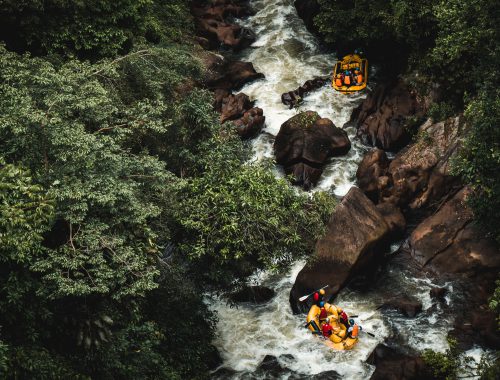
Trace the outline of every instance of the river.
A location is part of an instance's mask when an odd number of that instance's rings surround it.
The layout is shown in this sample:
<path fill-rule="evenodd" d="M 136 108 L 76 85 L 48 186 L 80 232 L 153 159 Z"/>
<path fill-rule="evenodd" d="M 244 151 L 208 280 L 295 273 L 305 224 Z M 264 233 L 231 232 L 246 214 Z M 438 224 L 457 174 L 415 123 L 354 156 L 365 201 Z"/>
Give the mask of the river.
<path fill-rule="evenodd" d="M 217 298 L 211 300 L 210 305 L 219 315 L 218 336 L 214 342 L 223 357 L 223 364 L 215 374 L 215 378 L 253 379 L 262 378 L 305 378 L 331 370 L 336 371 L 345 379 L 368 379 L 374 371 L 374 366 L 365 362 L 378 343 L 383 341 L 417 350 L 428 348 L 442 351 L 447 348 L 446 335 L 452 325 L 450 317 L 454 299 L 448 297 L 444 304 L 433 302 L 428 292 L 435 285 L 447 287 L 449 295 L 453 293 L 453 283 L 436 284 L 424 277 L 418 277 L 403 265 L 393 260 L 380 269 L 379 280 L 368 292 L 347 288 L 340 292 L 335 302 L 351 313 L 359 316 L 358 320 L 365 330 L 373 333 L 375 338 L 363 333 L 356 347 L 350 352 L 336 352 L 328 348 L 304 328 L 305 316 L 293 315 L 288 301 L 290 290 L 304 262 L 296 262 L 288 273 L 279 275 L 266 273 L 257 274 L 253 281 L 274 289 L 277 295 L 265 305 L 240 305 L 236 308 Z M 240 59 L 252 62 L 257 71 L 265 74 L 265 78 L 247 85 L 240 90 L 256 101 L 256 106 L 262 108 L 266 117 L 264 132 L 253 141 L 254 159 L 273 158 L 272 143 L 282 123 L 297 113 L 296 109 L 291 110 L 281 103 L 280 94 L 295 89 L 309 79 L 330 74 L 337 56 L 322 51 L 316 38 L 306 28 L 298 16 L 292 0 L 256 0 L 251 3 L 258 13 L 240 23 L 254 30 L 259 38 L 251 47 L 242 52 Z M 346 128 L 353 146 L 348 155 L 333 159 L 328 164 L 316 189 L 330 191 L 342 197 L 355 183 L 355 171 L 366 149 L 355 137 L 355 128 Z M 334 91 L 328 84 L 305 98 L 299 109 L 317 111 L 321 117 L 328 117 L 340 128 L 348 121 L 352 111 L 364 98 L 363 94 L 346 96 Z M 387 298 L 407 293 L 422 302 L 423 310 L 416 318 L 408 318 L 395 311 L 380 312 L 379 308 Z M 274 356 L 285 370 L 276 375 L 260 371 L 255 372 L 266 355 Z M 395 244 L 392 249 L 395 253 L 399 245 Z M 283 174 L 277 169 L 278 176 Z"/>

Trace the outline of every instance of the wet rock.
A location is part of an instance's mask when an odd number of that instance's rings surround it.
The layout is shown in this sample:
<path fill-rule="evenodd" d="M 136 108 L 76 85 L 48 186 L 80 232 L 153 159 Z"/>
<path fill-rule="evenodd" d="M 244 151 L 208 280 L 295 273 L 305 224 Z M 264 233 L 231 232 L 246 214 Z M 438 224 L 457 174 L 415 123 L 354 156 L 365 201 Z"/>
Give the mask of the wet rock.
<path fill-rule="evenodd" d="M 254 137 L 261 131 L 265 123 L 265 116 L 263 116 L 263 110 L 260 108 L 254 107 L 244 113 L 243 117 L 235 121 L 234 122 L 238 133 L 241 138 L 246 139 Z"/>
<path fill-rule="evenodd" d="M 214 49 L 221 47 L 226 47 L 237 51 L 249 46 L 255 41 L 255 34 L 250 30 L 235 24 L 228 21 L 229 18 L 247 16 L 253 13 L 250 7 L 244 1 L 239 1 L 229 2 L 221 1 L 209 4 L 199 1 L 192 2 L 191 11 L 195 19 L 197 36 L 204 39 L 203 45 L 209 48 Z"/>
<path fill-rule="evenodd" d="M 311 260 L 299 273 L 290 293 L 290 301 L 292 309 L 295 313 L 308 310 L 308 306 L 298 301 L 300 297 L 328 284 L 330 286 L 326 290 L 326 299 L 335 294 L 346 285 L 349 280 L 355 276 L 367 272 L 373 272 L 374 267 L 381 257 L 380 248 L 386 244 L 385 238 L 389 232 L 389 228 L 383 217 L 372 202 L 368 199 L 360 189 L 353 187 L 335 209 L 330 219 L 325 236 L 317 242 L 314 255 Z"/>
<path fill-rule="evenodd" d="M 369 198 L 375 202 L 378 202 L 379 195 L 382 189 L 387 185 L 378 179 L 386 175 L 387 169 L 389 165 L 389 160 L 385 152 L 380 149 L 374 149 L 366 153 L 358 167 L 356 174 L 357 182 L 358 186 L 362 189 Z"/>
<path fill-rule="evenodd" d="M 275 139 L 274 148 L 277 163 L 283 166 L 286 174 L 292 174 L 294 179 L 294 183 L 308 189 L 316 184 L 320 177 L 324 166 L 328 158 L 346 154 L 349 150 L 351 145 L 346 132 L 335 126 L 331 120 L 320 117 L 316 112 L 308 111 L 296 115 L 283 123 L 278 134 Z"/>
<path fill-rule="evenodd" d="M 275 296 L 275 291 L 267 287 L 261 286 L 250 286 L 245 288 L 235 293 L 231 294 L 230 298 L 235 302 L 239 303 L 246 302 L 254 303 L 256 304 L 268 302 L 270 300 Z"/>
<path fill-rule="evenodd" d="M 447 291 L 447 289 L 446 288 L 438 287 L 435 287 L 431 288 L 429 293 L 431 297 L 432 298 L 437 300 L 440 302 L 444 302 Z"/>
<path fill-rule="evenodd" d="M 308 93 L 317 89 L 323 86 L 329 79 L 328 77 L 318 77 L 307 81 L 301 86 L 295 90 L 284 93 L 281 96 L 281 100 L 283 104 L 288 105 L 290 109 L 302 102 L 304 97 Z"/>
<path fill-rule="evenodd" d="M 429 380 L 434 379 L 430 372 L 423 361 L 420 357 L 406 354 L 398 351 L 383 344 L 379 344 L 375 349 L 368 359 L 367 362 L 376 366 L 375 372 L 371 376 L 370 380 Z"/>
<path fill-rule="evenodd" d="M 429 269 L 439 274 L 448 273 L 473 273 L 496 272 L 500 267 L 500 251 L 497 243 L 491 239 L 486 238 L 473 222 L 473 214 L 467 204 L 467 200 L 471 193 L 470 189 L 466 187 L 459 192 L 442 206 L 439 211 L 421 222 L 413 232 L 409 241 L 412 258 L 423 268 Z"/>
<path fill-rule="evenodd" d="M 381 203 L 376 206 L 378 210 L 383 217 L 389 227 L 390 240 L 401 238 L 403 236 L 406 226 L 406 221 L 404 215 L 398 207 L 391 203 Z"/>
<path fill-rule="evenodd" d="M 223 89 L 216 89 L 214 92 L 214 97 L 213 106 L 214 110 L 220 113 L 222 110 L 222 105 L 224 98 L 228 97 L 230 94 L 229 90 Z"/>
<path fill-rule="evenodd" d="M 226 59 L 222 59 L 218 55 L 211 55 L 219 58 L 211 58 L 211 61 L 206 62 L 205 65 L 208 68 L 205 77 L 205 83 L 208 88 L 212 90 L 219 89 L 236 90 L 248 83 L 265 77 L 262 73 L 257 73 L 254 68 L 252 63 L 240 61 L 233 61 Z"/>
<path fill-rule="evenodd" d="M 402 296 L 397 298 L 396 298 L 384 303 L 382 306 L 383 309 L 391 308 L 397 310 L 407 317 L 412 318 L 422 311 L 422 303 L 417 300 L 407 296 Z"/>
<path fill-rule="evenodd" d="M 460 348 L 464 350 L 471 348 L 475 343 L 496 350 L 500 350 L 500 332 L 498 329 L 498 322 L 495 313 L 488 309 L 487 305 L 483 305 L 482 307 L 474 308 L 465 311 L 464 316 L 460 316 L 455 320 L 454 329 L 449 333 L 458 340 L 461 347 Z"/>
<path fill-rule="evenodd" d="M 377 86 L 374 92 L 370 93 L 362 104 L 353 113 L 351 120 L 355 122 L 358 127 L 357 136 L 366 144 L 378 147 L 382 149 L 394 151 L 402 148 L 410 141 L 411 135 L 411 127 L 412 121 L 408 118 L 421 118 L 425 113 L 425 109 L 424 104 L 417 99 L 416 92 L 409 89 L 407 85 L 402 81 L 397 81 L 392 83 Z"/>
<path fill-rule="evenodd" d="M 220 120 L 222 124 L 223 123 L 229 120 L 234 120 L 243 117 L 246 111 L 252 108 L 253 104 L 247 95 L 242 93 L 235 95 L 231 94 L 228 96 L 222 99 Z"/>

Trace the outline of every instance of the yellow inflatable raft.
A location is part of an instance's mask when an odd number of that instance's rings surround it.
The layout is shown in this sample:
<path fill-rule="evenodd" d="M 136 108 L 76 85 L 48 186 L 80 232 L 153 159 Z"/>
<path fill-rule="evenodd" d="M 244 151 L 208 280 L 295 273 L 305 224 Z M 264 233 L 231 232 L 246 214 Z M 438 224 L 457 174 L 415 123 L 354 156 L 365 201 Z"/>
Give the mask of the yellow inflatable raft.
<path fill-rule="evenodd" d="M 342 60 L 337 62 L 333 70 L 332 87 L 336 90 L 344 94 L 354 93 L 365 89 L 367 85 L 368 75 L 368 60 L 362 58 L 357 54 L 352 54 L 344 57 Z M 345 76 L 346 72 L 351 73 L 346 80 Z"/>
<path fill-rule="evenodd" d="M 358 337 L 351 337 L 347 332 L 346 326 L 340 322 L 339 315 L 342 311 L 341 309 L 332 304 L 326 303 L 324 306 L 330 320 L 330 324 L 333 328 L 333 334 L 328 338 L 324 338 L 325 344 L 336 350 L 349 350 L 353 348 L 358 341 Z M 319 320 L 320 312 L 321 311 L 319 307 L 314 304 L 310 309 L 307 316 L 308 328 L 317 336 L 322 337 L 322 328 L 323 322 Z"/>

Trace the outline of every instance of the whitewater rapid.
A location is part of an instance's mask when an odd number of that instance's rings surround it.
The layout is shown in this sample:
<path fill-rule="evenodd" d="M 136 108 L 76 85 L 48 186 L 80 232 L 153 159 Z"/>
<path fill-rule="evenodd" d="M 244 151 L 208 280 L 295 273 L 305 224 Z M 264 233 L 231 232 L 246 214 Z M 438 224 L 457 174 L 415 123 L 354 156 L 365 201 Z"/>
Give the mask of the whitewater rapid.
<path fill-rule="evenodd" d="M 246 85 L 240 91 L 248 95 L 252 100 L 256 100 L 256 106 L 263 109 L 267 121 L 262 134 L 253 141 L 254 160 L 274 157 L 272 145 L 281 125 L 298 112 L 309 110 L 316 111 L 320 116 L 331 119 L 337 127 L 342 127 L 349 119 L 353 109 L 363 101 L 365 95 L 361 94 L 347 96 L 334 91 L 329 84 L 306 96 L 303 103 L 296 109 L 290 109 L 281 102 L 281 94 L 295 89 L 303 84 L 307 80 L 320 76 L 329 76 L 337 57 L 330 53 L 323 53 L 316 38 L 307 31 L 303 22 L 298 16 L 292 0 L 273 1 L 269 0 L 258 0 L 251 3 L 257 11 L 257 14 L 244 21 L 243 26 L 253 29 L 258 37 L 257 41 L 245 51 L 241 59 L 252 62 L 256 70 L 264 74 L 265 78 Z M 333 159 L 327 165 L 315 191 L 320 190 L 332 191 L 338 196 L 343 196 L 354 185 L 356 169 L 366 149 L 355 138 L 355 128 L 346 128 L 353 147 L 346 156 Z"/>
<path fill-rule="evenodd" d="M 365 361 L 380 342 L 391 340 L 419 350 L 429 348 L 442 351 L 447 348 L 446 335 L 452 324 L 444 311 L 452 302 L 449 298 L 443 306 L 430 300 L 429 290 L 437 285 L 453 290 L 452 283 L 436 284 L 426 278 L 417 278 L 398 265 L 388 265 L 383 276 L 384 280 L 369 291 L 361 292 L 347 288 L 340 292 L 335 301 L 350 313 L 359 316 L 358 321 L 366 331 L 373 332 L 375 338 L 364 333 L 355 348 L 348 352 L 338 352 L 331 350 L 304 328 L 305 319 L 303 315 L 293 315 L 289 303 L 290 290 L 304 262 L 296 262 L 288 273 L 277 275 L 262 273 L 255 276 L 254 282 L 275 289 L 276 296 L 264 305 L 240 304 L 237 308 L 229 306 L 224 299 L 212 298 L 209 306 L 219 314 L 218 335 L 214 343 L 221 353 L 223 363 L 214 377 L 237 379 L 268 378 L 265 374 L 259 377 L 252 375 L 266 355 L 276 356 L 281 366 L 306 377 L 331 370 L 338 372 L 345 379 L 368 379 L 375 369 Z M 310 110 L 317 111 L 321 117 L 328 117 L 340 128 L 349 120 L 353 109 L 361 103 L 365 95 L 361 94 L 347 96 L 336 92 L 328 85 L 306 96 L 298 110 L 290 109 L 281 103 L 280 94 L 297 88 L 310 78 L 329 75 L 337 56 L 322 51 L 316 38 L 307 31 L 302 20 L 298 16 L 292 0 L 255 0 L 250 2 L 258 13 L 240 23 L 256 32 L 258 39 L 251 47 L 245 50 L 239 58 L 253 63 L 257 71 L 264 74 L 265 78 L 246 85 L 240 91 L 248 95 L 264 112 L 266 123 L 263 133 L 253 141 L 254 160 L 274 159 L 272 145 L 282 123 L 300 111 Z M 353 147 L 347 156 L 332 159 L 327 165 L 318 185 L 313 191 L 324 190 L 343 197 L 355 183 L 355 175 L 358 165 L 367 149 L 355 137 L 355 128 L 346 128 Z M 379 309 L 389 294 L 401 294 L 404 292 L 419 300 L 424 310 L 415 318 L 407 318 L 395 311 L 381 313 Z M 229 370 L 230 375 L 219 376 L 221 368 Z"/>

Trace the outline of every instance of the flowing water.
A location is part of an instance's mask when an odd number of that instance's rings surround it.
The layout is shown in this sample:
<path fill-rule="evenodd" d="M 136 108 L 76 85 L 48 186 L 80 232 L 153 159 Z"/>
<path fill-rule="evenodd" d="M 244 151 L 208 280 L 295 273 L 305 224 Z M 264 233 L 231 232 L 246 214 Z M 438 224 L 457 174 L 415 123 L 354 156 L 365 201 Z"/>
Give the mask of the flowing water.
<path fill-rule="evenodd" d="M 304 316 L 293 315 L 289 303 L 289 293 L 297 275 L 304 263 L 299 261 L 287 274 L 275 275 L 260 273 L 254 281 L 276 290 L 276 296 L 264 305 L 241 305 L 233 309 L 224 300 L 212 299 L 211 306 L 219 315 L 218 336 L 215 343 L 225 361 L 213 377 L 238 379 L 275 378 L 264 371 L 255 372 L 266 355 L 274 355 L 285 370 L 281 372 L 280 378 L 306 378 L 332 369 L 347 379 L 367 379 L 375 369 L 365 361 L 379 342 L 386 341 L 419 350 L 427 348 L 442 350 L 447 347 L 446 334 L 451 325 L 446 310 L 452 307 L 453 300 L 448 299 L 444 305 L 431 302 L 429 291 L 434 284 L 426 278 L 417 278 L 401 265 L 389 264 L 383 268 L 382 280 L 377 282 L 370 291 L 360 291 L 347 288 L 340 293 L 335 302 L 351 313 L 359 316 L 358 320 L 366 331 L 372 332 L 375 337 L 364 334 L 354 349 L 348 352 L 336 352 L 330 349 L 303 327 L 305 321 Z M 256 101 L 256 105 L 264 110 L 266 121 L 264 132 L 253 143 L 255 159 L 273 158 L 272 145 L 282 123 L 297 113 L 281 103 L 281 93 L 295 89 L 309 79 L 319 76 L 329 75 L 336 58 L 334 54 L 322 52 L 315 37 L 310 34 L 297 14 L 292 0 L 256 0 L 251 3 L 258 13 L 241 23 L 255 31 L 259 39 L 241 55 L 241 59 L 252 62 L 257 71 L 265 74 L 265 78 L 247 85 L 240 90 Z M 328 164 L 316 189 L 331 191 L 342 197 L 355 183 L 355 171 L 366 149 L 354 138 L 355 129 L 347 128 L 353 147 L 347 156 L 332 159 Z M 365 98 L 362 94 L 346 96 L 335 92 L 328 84 L 306 97 L 299 110 L 316 110 L 321 117 L 328 117 L 340 128 L 348 121 L 352 111 Z M 415 318 L 406 318 L 396 312 L 386 311 L 382 314 L 378 308 L 389 297 L 405 293 L 422 301 L 423 311 Z M 450 291 L 454 288 L 452 283 L 442 284 Z"/>
<path fill-rule="evenodd" d="M 281 94 L 295 89 L 308 80 L 318 76 L 329 76 L 336 59 L 335 55 L 321 52 L 316 38 L 307 31 L 303 22 L 299 17 L 291 0 L 259 0 L 251 2 L 258 13 L 244 22 L 245 26 L 254 30 L 259 39 L 248 49 L 240 59 L 252 62 L 256 70 L 264 74 L 265 78 L 245 86 L 241 91 L 256 101 L 256 106 L 263 109 L 266 120 L 264 131 L 254 142 L 255 159 L 274 158 L 272 145 L 282 123 L 301 111 L 309 110 L 316 111 L 322 117 L 330 118 L 338 127 L 342 127 L 349 119 L 353 108 L 361 103 L 365 95 L 360 94 L 347 96 L 334 91 L 329 84 L 308 95 L 298 109 L 290 109 L 281 103 Z M 357 166 L 364 152 L 364 148 L 358 141 L 353 139 L 355 132 L 354 128 L 347 128 L 353 147 L 347 156 L 333 159 L 326 167 L 323 175 L 316 189 L 331 190 L 338 196 L 345 195 L 354 182 Z"/>

